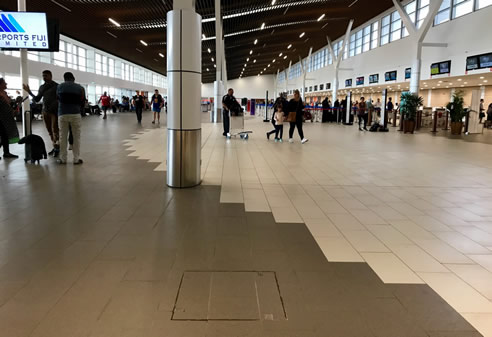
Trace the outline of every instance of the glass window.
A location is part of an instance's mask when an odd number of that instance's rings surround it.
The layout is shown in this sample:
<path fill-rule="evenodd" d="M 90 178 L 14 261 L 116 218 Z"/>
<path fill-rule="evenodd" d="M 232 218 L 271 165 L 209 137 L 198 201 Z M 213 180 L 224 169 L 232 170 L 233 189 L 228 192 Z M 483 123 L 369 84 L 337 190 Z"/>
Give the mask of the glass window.
<path fill-rule="evenodd" d="M 363 29 L 362 46 L 362 52 L 366 52 L 366 51 L 370 50 L 371 31 L 371 24 Z"/>
<path fill-rule="evenodd" d="M 413 24 L 414 23 L 416 22 L 416 0 L 414 0 L 405 6 L 405 11 L 409 16 Z M 402 36 L 405 37 L 409 35 L 407 28 L 404 27 L 402 32 Z"/>
<path fill-rule="evenodd" d="M 420 28 L 429 11 L 429 0 L 420 0 L 418 4 L 417 17 L 417 28 Z"/>
<path fill-rule="evenodd" d="M 371 25 L 371 49 L 377 48 L 379 31 L 379 22 L 377 21 Z"/>
<path fill-rule="evenodd" d="M 401 19 L 399 13 L 396 11 L 391 14 L 391 28 L 390 41 L 394 41 L 399 39 L 403 36 L 401 36 L 402 24 Z"/>
<path fill-rule="evenodd" d="M 102 55 L 96 53 L 95 55 L 96 69 L 96 74 L 101 75 L 102 73 Z"/>
<path fill-rule="evenodd" d="M 454 0 L 453 9 L 453 13 L 452 17 L 453 19 L 472 12 L 473 10 L 473 4 L 474 6 L 473 0 Z"/>
<path fill-rule="evenodd" d="M 389 41 L 390 27 L 391 19 L 391 15 L 388 15 L 382 18 L 381 27 L 381 40 L 380 45 L 384 45 L 388 43 Z"/>
<path fill-rule="evenodd" d="M 351 34 L 350 38 L 349 47 L 349 56 L 351 57 L 355 55 L 355 46 L 356 34 L 354 33 L 355 34 Z"/>
<path fill-rule="evenodd" d="M 443 0 L 443 1 L 436 16 L 434 20 L 434 25 L 437 25 L 446 22 L 450 20 L 450 10 L 451 0 Z"/>
<path fill-rule="evenodd" d="M 86 49 L 82 48 L 83 47 L 78 47 L 78 53 L 77 51 L 78 61 L 78 69 L 82 71 L 87 71 L 87 60 Z"/>
<path fill-rule="evenodd" d="M 28 59 L 34 61 L 39 61 L 39 52 L 33 51 L 28 51 Z"/>
<path fill-rule="evenodd" d="M 65 52 L 66 48 L 66 44 L 64 41 L 60 41 L 59 44 L 59 51 L 54 53 L 54 64 L 58 66 L 65 67 L 66 65 L 66 54 Z"/>
<path fill-rule="evenodd" d="M 477 0 L 477 9 L 481 9 L 488 6 L 492 5 L 492 0 Z"/>
<path fill-rule="evenodd" d="M 355 35 L 355 55 L 361 54 L 362 52 L 362 44 L 363 30 L 359 30 Z"/>

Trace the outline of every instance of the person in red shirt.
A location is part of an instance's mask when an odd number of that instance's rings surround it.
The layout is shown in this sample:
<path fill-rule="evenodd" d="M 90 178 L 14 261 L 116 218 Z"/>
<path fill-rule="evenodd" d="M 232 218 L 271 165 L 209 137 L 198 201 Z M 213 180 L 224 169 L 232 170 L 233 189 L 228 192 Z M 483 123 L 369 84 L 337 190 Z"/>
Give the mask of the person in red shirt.
<path fill-rule="evenodd" d="M 106 119 L 107 117 L 107 110 L 110 109 L 111 105 L 111 97 L 107 95 L 107 92 L 104 92 L 102 96 L 100 98 L 98 102 L 98 104 L 101 103 L 102 109 L 104 113 L 104 115 L 103 119 Z"/>

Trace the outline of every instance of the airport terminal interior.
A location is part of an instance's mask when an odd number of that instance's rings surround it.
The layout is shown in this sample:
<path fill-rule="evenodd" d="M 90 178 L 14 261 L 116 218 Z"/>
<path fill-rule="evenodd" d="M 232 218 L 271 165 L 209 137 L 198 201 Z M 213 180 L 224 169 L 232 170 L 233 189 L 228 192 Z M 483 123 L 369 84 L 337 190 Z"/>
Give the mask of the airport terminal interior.
<path fill-rule="evenodd" d="M 492 337 L 492 42 L 492 0 L 151 0 L 129 1 L 99 0 L 1 0 L 0 5 L 0 225 L 0 337 Z M 44 145 L 46 156 L 35 157 Z M 283 137 L 271 131 L 283 127 Z"/>

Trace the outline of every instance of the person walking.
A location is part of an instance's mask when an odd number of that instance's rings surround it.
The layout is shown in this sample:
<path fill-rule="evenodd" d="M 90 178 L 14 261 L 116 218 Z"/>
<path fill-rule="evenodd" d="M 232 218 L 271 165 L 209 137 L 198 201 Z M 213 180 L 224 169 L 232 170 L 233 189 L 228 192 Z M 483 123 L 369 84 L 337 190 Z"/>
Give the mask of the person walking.
<path fill-rule="evenodd" d="M 293 136 L 295 128 L 297 127 L 298 132 L 301 139 L 301 144 L 308 142 L 308 139 L 304 137 L 303 128 L 303 114 L 304 106 L 299 90 L 296 89 L 294 92 L 294 98 L 289 101 L 287 109 L 288 113 L 288 120 L 290 124 L 289 133 L 289 142 L 293 144 Z"/>
<path fill-rule="evenodd" d="M 328 122 L 331 120 L 330 115 L 331 117 L 330 105 L 328 99 L 328 97 L 324 97 L 326 98 L 322 101 L 322 123 Z"/>
<path fill-rule="evenodd" d="M 60 130 L 60 157 L 57 162 L 60 164 L 66 164 L 67 160 L 67 140 L 70 127 L 73 135 L 73 162 L 75 166 L 84 163 L 80 156 L 81 128 L 81 120 L 82 118 L 80 112 L 85 100 L 85 91 L 83 87 L 75 83 L 74 75 L 70 72 L 66 72 L 64 75 L 64 82 L 58 86 L 57 95 L 59 102 L 59 106 L 58 110 Z"/>
<path fill-rule="evenodd" d="M 136 90 L 136 94 L 133 99 L 133 105 L 134 105 L 137 118 L 137 121 L 140 125 L 142 118 L 142 113 L 144 106 L 144 98 L 142 94 L 137 91 Z"/>
<path fill-rule="evenodd" d="M 222 100 L 223 112 L 223 127 L 224 129 L 223 136 L 228 136 L 230 129 L 230 112 L 236 102 L 237 102 L 235 97 L 233 96 L 234 92 L 233 88 L 229 88 L 228 92 L 225 96 L 224 95 Z"/>
<path fill-rule="evenodd" d="M 158 122 L 160 125 L 160 113 L 162 108 L 164 104 L 164 101 L 162 97 L 157 89 L 155 89 L 155 92 L 153 96 L 152 97 L 152 102 L 153 118 L 152 124 L 155 124 L 156 116 L 157 113 Z"/>
<path fill-rule="evenodd" d="M 9 143 L 17 143 L 19 140 L 19 134 L 14 116 L 15 113 L 11 106 L 9 97 L 6 92 L 7 84 L 4 78 L 0 78 L 0 142 L 1 140 L 0 147 L 3 147 L 3 156 L 6 160 L 8 158 L 15 159 L 19 156 L 10 153 Z"/>
<path fill-rule="evenodd" d="M 482 121 L 485 116 L 484 101 L 484 99 L 480 99 L 479 112 L 479 124 L 482 124 Z"/>
<path fill-rule="evenodd" d="M 279 106 L 281 106 L 284 114 L 287 109 L 288 102 L 286 98 L 284 93 L 281 93 L 279 97 L 276 100 L 274 104 L 274 115 L 278 110 Z M 268 141 L 269 140 L 271 135 L 275 133 L 276 133 L 276 125 L 275 120 L 272 115 L 272 121 L 271 121 L 274 128 L 274 129 L 266 133 L 267 137 Z"/>
<path fill-rule="evenodd" d="M 281 103 L 277 107 L 276 111 L 272 119 L 274 120 L 275 124 L 275 142 L 283 142 L 282 137 L 283 139 L 283 124 L 285 119 L 284 110 Z"/>
<path fill-rule="evenodd" d="M 367 128 L 368 115 L 367 110 L 367 105 L 364 97 L 361 97 L 358 106 L 357 114 L 359 121 L 359 130 L 362 131 L 368 131 Z M 363 128 L 361 128 L 361 124 L 363 121 Z"/>
<path fill-rule="evenodd" d="M 58 111 L 58 103 L 56 95 L 58 83 L 53 80 L 51 71 L 45 69 L 42 73 L 44 84 L 41 85 L 38 90 L 38 95 L 33 94 L 28 84 L 22 84 L 25 91 L 32 97 L 34 102 L 39 103 L 42 98 L 43 104 L 43 119 L 53 145 L 53 149 L 48 154 L 58 158 L 59 150 L 59 130 L 57 113 Z"/>
<path fill-rule="evenodd" d="M 107 110 L 110 109 L 111 109 L 111 97 L 107 95 L 107 92 L 104 92 L 102 96 L 100 98 L 98 102 L 98 104 L 101 103 L 102 109 L 104 113 L 104 115 L 103 119 L 106 119 L 107 117 Z"/>

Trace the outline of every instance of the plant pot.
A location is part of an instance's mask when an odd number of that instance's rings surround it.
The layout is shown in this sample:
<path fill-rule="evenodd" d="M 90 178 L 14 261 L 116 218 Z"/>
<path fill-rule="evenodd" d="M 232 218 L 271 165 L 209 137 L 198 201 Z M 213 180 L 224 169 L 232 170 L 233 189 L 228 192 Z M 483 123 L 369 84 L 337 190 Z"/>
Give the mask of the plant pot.
<path fill-rule="evenodd" d="M 463 126 L 463 122 L 451 122 L 451 134 L 454 135 L 460 135 L 462 132 Z"/>
<path fill-rule="evenodd" d="M 414 120 L 404 120 L 403 123 L 403 129 L 404 133 L 409 133 L 413 134 L 415 129 L 415 126 L 416 124 Z"/>

